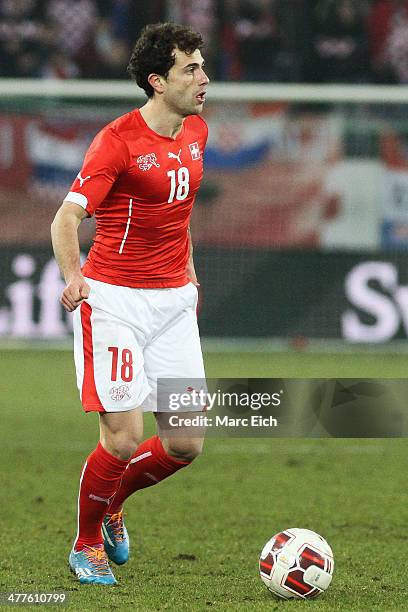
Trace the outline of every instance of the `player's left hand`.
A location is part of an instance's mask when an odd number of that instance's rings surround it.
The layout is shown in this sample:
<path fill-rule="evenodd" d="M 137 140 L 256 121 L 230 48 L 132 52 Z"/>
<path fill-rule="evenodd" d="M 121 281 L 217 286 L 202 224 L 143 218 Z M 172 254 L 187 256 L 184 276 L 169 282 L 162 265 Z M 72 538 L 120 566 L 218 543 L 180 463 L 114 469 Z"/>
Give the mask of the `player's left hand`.
<path fill-rule="evenodd" d="M 192 260 L 189 260 L 186 267 L 186 272 L 189 282 L 193 283 L 196 287 L 197 287 L 201 286 L 197 279 L 197 276 L 195 270 L 194 264 Z"/>

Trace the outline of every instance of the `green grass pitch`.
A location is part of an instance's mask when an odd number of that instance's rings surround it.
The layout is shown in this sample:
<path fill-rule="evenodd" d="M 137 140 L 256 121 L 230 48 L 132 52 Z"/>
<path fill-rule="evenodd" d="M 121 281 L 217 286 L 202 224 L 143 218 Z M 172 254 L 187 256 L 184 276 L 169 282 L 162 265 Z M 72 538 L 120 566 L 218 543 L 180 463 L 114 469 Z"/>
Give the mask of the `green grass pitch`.
<path fill-rule="evenodd" d="M 136 494 L 127 504 L 127 523 L 132 541 L 132 558 L 126 566 L 114 569 L 120 585 L 114 588 L 80 586 L 68 571 L 67 558 L 74 535 L 78 479 L 82 462 L 97 440 L 97 416 L 83 414 L 77 396 L 71 355 L 67 352 L 4 351 L 0 361 L 1 417 L 0 473 L 2 506 L 2 553 L 0 557 L 0 591 L 68 591 L 72 610 L 200 611 L 207 610 L 249 611 L 311 609 L 318 611 L 408 610 L 406 563 L 408 548 L 407 506 L 408 442 L 404 439 L 345 440 L 335 439 L 208 439 L 203 456 L 190 467 L 157 486 Z M 293 526 L 314 529 L 327 538 L 334 551 L 336 570 L 329 592 L 314 602 L 276 602 L 258 577 L 257 560 L 264 543 L 278 530 Z M 406 357 L 389 355 L 316 355 L 307 353 L 235 354 L 206 354 L 207 375 L 217 377 L 406 377 Z M 146 417 L 146 435 L 151 434 L 153 421 L 151 416 Z"/>

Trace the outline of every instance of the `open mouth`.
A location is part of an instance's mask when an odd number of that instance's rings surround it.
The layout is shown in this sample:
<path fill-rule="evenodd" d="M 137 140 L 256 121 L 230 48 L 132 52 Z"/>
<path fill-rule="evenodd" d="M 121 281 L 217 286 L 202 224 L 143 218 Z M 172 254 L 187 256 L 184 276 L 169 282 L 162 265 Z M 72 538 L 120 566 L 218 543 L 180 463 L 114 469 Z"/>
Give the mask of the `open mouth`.
<path fill-rule="evenodd" d="M 196 97 L 196 98 L 200 103 L 204 103 L 205 101 L 206 92 L 200 92 Z"/>

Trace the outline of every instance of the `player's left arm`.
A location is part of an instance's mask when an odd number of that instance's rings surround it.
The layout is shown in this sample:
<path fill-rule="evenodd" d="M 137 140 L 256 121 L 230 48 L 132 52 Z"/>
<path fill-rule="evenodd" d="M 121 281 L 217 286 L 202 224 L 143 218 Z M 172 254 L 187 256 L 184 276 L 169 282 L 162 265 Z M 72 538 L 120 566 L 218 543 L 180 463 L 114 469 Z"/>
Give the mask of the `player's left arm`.
<path fill-rule="evenodd" d="M 191 233 L 190 226 L 188 226 L 189 257 L 186 267 L 186 273 L 189 281 L 193 283 L 197 287 L 201 286 L 198 281 L 195 269 L 193 257 L 193 246 Z M 208 127 L 206 123 L 202 117 L 197 115 L 193 118 L 200 121 L 204 132 L 202 146 L 203 151 L 207 143 L 208 133 Z"/>
<path fill-rule="evenodd" d="M 190 227 L 188 227 L 188 232 L 189 250 L 189 258 L 186 267 L 186 273 L 189 281 L 193 283 L 197 287 L 201 286 L 199 282 L 198 282 L 194 264 L 193 255 L 193 247 L 191 234 Z"/>

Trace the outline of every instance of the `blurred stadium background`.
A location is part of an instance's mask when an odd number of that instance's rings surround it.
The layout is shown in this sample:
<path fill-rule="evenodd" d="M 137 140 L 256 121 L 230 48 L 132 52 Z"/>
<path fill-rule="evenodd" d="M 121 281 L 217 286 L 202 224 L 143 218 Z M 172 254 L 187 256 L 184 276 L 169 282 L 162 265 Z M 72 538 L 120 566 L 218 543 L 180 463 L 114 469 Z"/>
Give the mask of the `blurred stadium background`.
<path fill-rule="evenodd" d="M 205 347 L 209 350 L 284 350 L 288 349 L 351 350 L 373 347 L 404 352 L 408 330 L 408 299 L 406 255 L 408 244 L 408 116 L 408 3 L 404 0 L 355 1 L 351 0 L 154 1 L 136 3 L 126 0 L 0 0 L 0 192 L 1 225 L 0 334 L 3 346 L 14 346 L 16 341 L 46 341 L 46 346 L 70 346 L 71 320 L 57 303 L 62 284 L 50 247 L 49 225 L 80 166 L 86 149 L 95 133 L 108 121 L 142 103 L 144 94 L 124 78 L 132 42 L 143 24 L 163 18 L 190 23 L 204 33 L 212 83 L 204 115 L 210 127 L 205 180 L 197 200 L 192 225 L 196 259 L 202 285 L 199 317 Z M 92 219 L 81 226 L 81 245 L 85 255 L 93 235 Z"/>
<path fill-rule="evenodd" d="M 131 46 L 144 24 L 166 19 L 190 24 L 204 34 L 211 85 L 204 114 L 210 128 L 205 177 L 193 214 L 192 229 L 200 287 L 199 317 L 208 377 L 315 377 L 406 377 L 408 313 L 408 0 L 0 0 L 0 378 L 2 490 L 7 491 L 9 529 L 14 541 L 0 561 L 0 588 L 70 590 L 76 610 L 103 608 L 99 593 L 79 591 L 63 568 L 74 531 L 79 467 L 97 437 L 95 418 L 81 418 L 72 357 L 71 321 L 58 302 L 63 285 L 50 246 L 50 224 L 80 167 L 85 150 L 101 125 L 143 103 L 143 94 L 125 76 Z M 255 562 L 262 544 L 275 532 L 294 524 L 320 531 L 334 547 L 339 573 L 319 610 L 406 610 L 407 591 L 403 573 L 396 571 L 395 559 L 401 557 L 401 542 L 408 537 L 406 516 L 406 441 L 384 440 L 223 440 L 209 440 L 203 457 L 187 475 L 149 490 L 131 502 L 128 524 L 137 541 L 138 553 L 122 573 L 123 586 L 106 596 L 109 609 L 125 609 L 124 600 L 141 609 L 203 610 L 204 602 L 224 610 L 264 609 L 273 605 L 259 581 Z M 93 237 L 93 220 L 81 224 L 81 248 L 85 256 Z M 146 418 L 146 436 L 153 430 L 153 419 Z M 165 527 L 170 521 L 177 526 L 171 537 Z M 156 516 L 153 526 L 139 517 Z"/>

